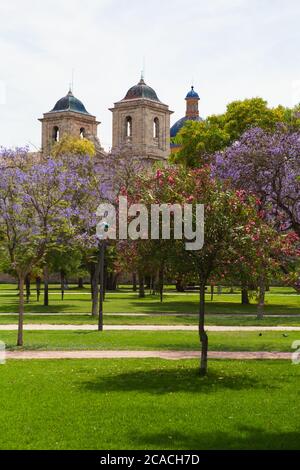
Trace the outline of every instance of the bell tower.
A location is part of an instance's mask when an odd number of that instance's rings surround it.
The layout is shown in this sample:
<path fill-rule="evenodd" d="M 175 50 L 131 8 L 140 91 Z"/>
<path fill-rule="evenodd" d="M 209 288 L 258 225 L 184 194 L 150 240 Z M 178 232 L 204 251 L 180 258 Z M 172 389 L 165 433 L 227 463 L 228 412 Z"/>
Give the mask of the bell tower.
<path fill-rule="evenodd" d="M 114 107 L 109 110 L 113 113 L 113 136 L 112 151 L 126 148 L 129 156 L 135 157 L 149 163 L 156 161 L 164 161 L 170 156 L 170 116 L 172 113 L 167 105 L 162 103 L 158 98 L 156 92 L 145 83 L 142 76 L 139 83 L 128 90 L 124 98 L 120 101 L 115 103 Z"/>
<path fill-rule="evenodd" d="M 187 95 L 185 99 L 186 101 L 186 116 L 187 120 L 197 120 L 198 117 L 199 119 L 199 103 L 200 99 L 198 94 L 194 91 L 194 86 L 192 86 L 190 91 Z"/>
<path fill-rule="evenodd" d="M 181 148 L 180 144 L 176 143 L 174 140 L 179 132 L 187 121 L 194 121 L 199 122 L 203 121 L 199 114 L 199 104 L 200 98 L 198 94 L 194 89 L 194 86 L 192 86 L 190 91 L 187 94 L 185 98 L 186 102 L 186 112 L 185 116 L 180 119 L 173 124 L 170 130 L 170 134 L 172 141 L 171 145 L 171 149 L 172 153 L 177 152 Z"/>
<path fill-rule="evenodd" d="M 97 128 L 100 123 L 96 119 L 96 117 L 88 113 L 83 103 L 74 96 L 71 90 L 69 90 L 68 94 L 59 100 L 51 111 L 44 114 L 42 118 L 38 120 L 42 123 L 42 153 L 49 154 L 52 146 L 55 142 L 59 141 L 63 135 L 71 135 L 80 138 L 86 138 L 90 140 L 95 144 L 96 150 L 102 150 L 97 134 Z"/>

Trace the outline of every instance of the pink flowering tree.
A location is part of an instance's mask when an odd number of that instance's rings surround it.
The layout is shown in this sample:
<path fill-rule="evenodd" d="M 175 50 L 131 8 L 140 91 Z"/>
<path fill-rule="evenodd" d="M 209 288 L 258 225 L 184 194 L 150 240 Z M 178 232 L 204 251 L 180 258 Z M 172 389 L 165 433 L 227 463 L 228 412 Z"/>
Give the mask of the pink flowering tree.
<path fill-rule="evenodd" d="M 171 167 L 144 174 L 137 177 L 135 184 L 130 191 L 131 198 L 149 206 L 153 203 L 178 204 L 204 204 L 205 210 L 205 226 L 204 235 L 205 239 L 203 248 L 195 251 L 187 250 L 185 244 L 187 240 L 165 240 L 164 243 L 168 244 L 170 256 L 168 260 L 173 266 L 173 272 L 181 273 L 188 270 L 193 275 L 198 277 L 200 294 L 199 307 L 199 335 L 201 346 L 200 374 L 205 375 L 207 371 L 208 337 L 205 328 L 205 288 L 209 281 L 216 277 L 229 276 L 236 268 L 236 261 L 240 253 L 244 254 L 243 262 L 246 269 L 259 275 L 271 269 L 270 264 L 275 268 L 270 252 L 271 244 L 274 252 L 276 247 L 272 240 L 276 240 L 277 232 L 270 226 L 266 224 L 257 210 L 256 197 L 233 189 L 212 178 L 210 166 L 199 169 L 190 169 Z M 194 225 L 198 221 L 194 217 Z M 141 247 L 144 240 L 140 240 Z"/>

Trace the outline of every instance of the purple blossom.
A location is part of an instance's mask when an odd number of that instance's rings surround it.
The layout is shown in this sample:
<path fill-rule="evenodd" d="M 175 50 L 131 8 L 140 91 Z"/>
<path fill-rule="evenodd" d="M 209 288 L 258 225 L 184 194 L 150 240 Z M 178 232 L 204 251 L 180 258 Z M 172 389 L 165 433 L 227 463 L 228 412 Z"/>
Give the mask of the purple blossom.
<path fill-rule="evenodd" d="M 215 156 L 215 162 L 212 169 L 213 175 L 225 180 L 229 180 L 235 187 L 247 190 L 257 195 L 260 199 L 262 208 L 266 211 L 268 217 L 273 220 L 279 230 L 294 229 L 299 235 L 300 231 L 300 132 L 289 132 L 279 127 L 273 134 L 258 128 L 253 128 L 243 134 L 240 140 L 222 152 L 218 152 Z"/>

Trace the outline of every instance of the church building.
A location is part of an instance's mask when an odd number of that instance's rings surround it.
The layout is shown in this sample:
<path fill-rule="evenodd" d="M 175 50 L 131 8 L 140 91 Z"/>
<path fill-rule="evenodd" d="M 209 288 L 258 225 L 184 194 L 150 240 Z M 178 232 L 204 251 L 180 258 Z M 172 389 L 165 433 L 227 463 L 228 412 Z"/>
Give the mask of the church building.
<path fill-rule="evenodd" d="M 123 99 L 116 102 L 110 110 L 112 114 L 112 152 L 125 151 L 130 156 L 140 159 L 144 164 L 150 164 L 156 161 L 166 161 L 172 151 L 178 150 L 179 146 L 171 142 L 187 120 L 201 121 L 198 108 L 199 96 L 192 87 L 186 98 L 186 116 L 180 119 L 170 128 L 170 117 L 173 112 L 169 110 L 169 106 L 160 101 L 155 90 L 146 84 L 142 75 L 139 82 L 128 90 Z M 74 96 L 70 89 L 66 96 L 58 100 L 52 110 L 44 114 L 40 121 L 42 125 L 42 153 L 46 155 L 50 152 L 52 145 L 60 139 L 62 135 L 69 135 L 80 138 L 87 138 L 93 142 L 98 156 L 103 157 L 107 155 L 100 143 L 97 133 L 99 122 L 94 115 L 90 114 L 82 102 Z"/>

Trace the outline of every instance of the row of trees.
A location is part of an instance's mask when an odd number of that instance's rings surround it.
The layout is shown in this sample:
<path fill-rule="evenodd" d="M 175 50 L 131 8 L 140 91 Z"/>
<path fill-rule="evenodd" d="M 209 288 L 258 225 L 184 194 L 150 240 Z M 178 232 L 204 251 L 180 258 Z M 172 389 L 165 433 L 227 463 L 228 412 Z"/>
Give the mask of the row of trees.
<path fill-rule="evenodd" d="M 225 279 L 233 282 L 240 278 L 248 283 L 259 286 L 259 317 L 263 315 L 265 284 L 276 278 L 282 279 L 283 266 L 288 271 L 290 264 L 298 254 L 297 247 L 298 237 L 294 232 L 280 233 L 272 225 L 267 222 L 260 208 L 260 202 L 255 195 L 229 187 L 231 185 L 211 176 L 211 167 L 207 165 L 197 169 L 188 169 L 182 166 L 170 166 L 138 175 L 133 184 L 126 192 L 130 203 L 142 203 L 146 205 L 150 214 L 152 204 L 165 204 L 175 213 L 175 203 L 182 207 L 186 204 L 205 204 L 205 242 L 203 248 L 195 251 L 186 249 L 187 239 L 175 240 L 172 233 L 170 240 L 146 240 L 142 239 L 125 241 L 119 244 L 119 258 L 139 272 L 158 272 L 161 286 L 165 274 L 174 279 L 187 277 L 199 283 L 200 287 L 199 318 L 199 332 L 202 348 L 200 372 L 205 375 L 207 368 L 208 339 L 205 329 L 205 287 L 210 283 L 221 283 Z M 171 219 L 173 233 L 175 214 Z M 194 226 L 198 222 L 194 211 Z M 140 231 L 142 238 L 144 228 L 141 224 Z"/>

